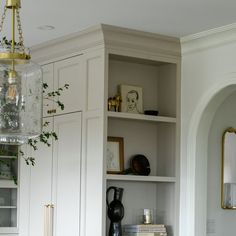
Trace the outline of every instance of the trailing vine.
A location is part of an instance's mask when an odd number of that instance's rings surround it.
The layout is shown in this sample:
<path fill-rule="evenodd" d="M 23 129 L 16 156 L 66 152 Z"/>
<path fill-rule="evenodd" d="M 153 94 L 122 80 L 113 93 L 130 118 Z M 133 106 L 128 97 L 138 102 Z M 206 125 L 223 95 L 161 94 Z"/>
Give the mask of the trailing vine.
<path fill-rule="evenodd" d="M 41 143 L 45 144 L 47 147 L 51 147 L 50 140 L 58 140 L 58 137 L 55 131 L 45 131 L 45 127 L 46 129 L 50 123 L 51 122 L 46 121 L 43 123 L 43 127 L 42 132 L 37 138 L 31 139 L 28 140 L 28 144 L 32 149 L 34 151 L 38 150 L 38 144 Z M 43 100 L 46 101 L 50 101 L 54 102 L 59 109 L 64 110 L 65 107 L 63 102 L 58 99 L 59 96 L 61 96 L 62 92 L 67 89 L 69 88 L 69 84 L 66 84 L 62 87 L 61 87 L 54 91 L 47 91 L 48 87 L 48 83 L 43 83 L 43 95 L 44 93 Z M 20 150 L 19 154 L 25 161 L 27 165 L 31 165 L 34 166 L 35 164 L 35 158 L 31 156 L 26 157 L 24 151 Z M 48 106 L 47 102 L 44 106 Z"/>
<path fill-rule="evenodd" d="M 0 177 L 4 179 L 4 178 L 13 180 L 16 185 L 17 183 L 17 177 L 12 173 L 14 173 L 13 168 L 14 163 L 17 159 L 19 157 L 23 158 L 26 164 L 34 166 L 35 164 L 35 159 L 33 156 L 29 156 L 25 154 L 22 150 L 19 150 L 13 146 L 9 149 L 5 149 L 6 145 L 2 144 L 1 146 L 0 144 L 0 155 L 3 156 L 15 156 L 15 158 L 1 159 L 0 160 L 0 166 L 4 168 L 4 166 L 10 169 L 11 174 L 5 173 L 3 173 L 5 172 L 0 170 Z M 45 121 L 42 128 L 42 132 L 38 137 L 33 139 L 29 139 L 27 145 L 34 151 L 38 150 L 38 143 L 42 143 L 48 147 L 51 147 L 50 140 L 58 140 L 58 137 L 55 131 L 46 131 L 45 129 L 49 126 L 50 122 L 46 121 Z M 54 102 L 57 107 L 61 110 L 64 110 L 65 107 L 62 101 L 58 100 L 64 90 L 68 89 L 70 85 L 66 84 L 62 87 L 61 87 L 54 91 L 47 91 L 49 87 L 48 88 L 48 84 L 44 83 L 43 84 L 43 100 L 46 101 L 50 101 Z M 50 106 L 46 103 L 44 103 L 44 106 Z"/>

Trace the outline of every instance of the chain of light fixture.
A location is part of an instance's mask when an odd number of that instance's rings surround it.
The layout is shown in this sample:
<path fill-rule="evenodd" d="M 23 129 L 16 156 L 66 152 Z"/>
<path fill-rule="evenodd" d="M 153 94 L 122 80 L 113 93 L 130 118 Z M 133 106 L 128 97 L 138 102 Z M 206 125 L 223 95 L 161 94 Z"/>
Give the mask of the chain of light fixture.
<path fill-rule="evenodd" d="M 7 7 L 6 5 L 4 8 L 4 11 L 1 18 L 0 25 L 0 32 L 2 32 L 3 24 L 6 17 Z"/>
<path fill-rule="evenodd" d="M 0 21 L 0 33 L 2 32 L 4 23 L 6 16 L 7 11 L 9 8 L 12 12 L 12 31 L 11 48 L 11 52 L 8 52 L 0 53 L 0 59 L 3 59 L 22 60 L 18 63 L 25 63 L 22 61 L 27 60 L 26 61 L 30 59 L 30 55 L 26 54 L 25 51 L 24 40 L 23 35 L 23 31 L 22 29 L 20 16 L 19 9 L 21 6 L 20 0 L 6 0 L 6 4 Z M 18 34 L 19 38 L 19 42 L 17 43 L 18 49 L 17 53 L 16 51 L 15 53 L 16 46 L 15 35 L 15 28 L 17 27 Z M 2 47 L 3 46 L 3 40 L 1 40 Z M 13 62 L 17 64 L 17 61 Z M 16 27 L 15 25 L 16 22 Z"/>
<path fill-rule="evenodd" d="M 16 10 L 17 25 L 19 36 L 19 42 L 22 48 L 23 52 L 25 52 L 24 41 L 22 28 L 21 23 L 19 11 L 18 7 Z"/>

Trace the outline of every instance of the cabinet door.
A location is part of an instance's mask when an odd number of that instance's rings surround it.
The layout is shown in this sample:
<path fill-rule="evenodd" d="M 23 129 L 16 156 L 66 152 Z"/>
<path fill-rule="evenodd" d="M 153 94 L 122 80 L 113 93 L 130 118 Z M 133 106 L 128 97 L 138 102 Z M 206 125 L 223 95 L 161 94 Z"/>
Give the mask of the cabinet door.
<path fill-rule="evenodd" d="M 64 86 L 65 84 L 69 84 L 69 89 L 62 92 L 60 97 L 59 95 L 59 100 L 63 102 L 65 106 L 65 108 L 62 112 L 61 110 L 57 108 L 56 114 L 61 114 L 78 111 L 82 111 L 83 107 L 84 107 L 85 97 L 85 72 L 84 74 L 85 69 L 83 65 L 82 56 L 76 56 L 78 57 L 74 57 L 57 62 L 54 65 L 54 88 L 55 90 L 59 88 Z"/>
<path fill-rule="evenodd" d="M 81 163 L 81 112 L 64 115 L 54 117 L 54 130 L 58 135 L 58 141 L 55 142 L 53 146 L 53 198 L 52 202 L 54 205 L 54 236 L 63 236 L 67 235 L 74 236 L 79 236 L 80 224 L 80 177 L 81 169 L 80 171 Z"/>
<path fill-rule="evenodd" d="M 0 235 L 4 235 L 16 233 L 18 232 L 18 216 L 19 210 L 18 206 L 19 196 L 19 180 L 16 185 L 13 180 L 13 176 L 18 179 L 19 159 L 17 159 L 18 147 L 11 145 L 5 145 L 1 144 L 0 147 Z"/>
<path fill-rule="evenodd" d="M 43 82 L 46 83 L 47 83 L 48 87 L 45 91 L 44 97 L 48 92 L 52 92 L 53 90 L 53 64 L 47 64 L 42 67 L 43 71 Z M 54 108 L 54 105 L 52 101 L 48 99 L 44 99 L 43 104 L 43 117 L 45 117 L 49 116 L 53 114 L 52 112 Z"/>
<path fill-rule="evenodd" d="M 49 147 L 43 144 L 39 144 L 37 151 L 32 153 L 33 157 L 35 157 L 35 166 L 31 167 L 30 182 L 30 198 L 29 205 L 30 203 L 29 222 L 29 236 L 44 236 L 45 206 L 46 205 L 51 203 L 52 190 L 52 147 Z M 48 131 L 53 129 L 53 117 L 45 119 L 43 121 L 49 121 L 50 125 L 48 127 Z"/>

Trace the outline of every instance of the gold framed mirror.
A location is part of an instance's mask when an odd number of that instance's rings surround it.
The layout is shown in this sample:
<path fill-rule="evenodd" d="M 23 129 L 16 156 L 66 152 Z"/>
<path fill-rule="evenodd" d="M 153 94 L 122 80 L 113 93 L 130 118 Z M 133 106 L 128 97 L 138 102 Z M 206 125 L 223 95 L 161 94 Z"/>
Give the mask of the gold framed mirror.
<path fill-rule="evenodd" d="M 224 131 L 222 138 L 222 171 L 221 176 L 222 174 L 221 183 L 221 206 L 223 209 L 236 210 L 236 129 L 231 127 Z"/>

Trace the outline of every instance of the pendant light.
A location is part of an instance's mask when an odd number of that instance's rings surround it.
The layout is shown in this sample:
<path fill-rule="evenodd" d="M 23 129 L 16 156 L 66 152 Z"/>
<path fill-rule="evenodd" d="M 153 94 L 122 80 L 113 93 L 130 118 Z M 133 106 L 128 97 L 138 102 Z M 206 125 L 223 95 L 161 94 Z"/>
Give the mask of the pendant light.
<path fill-rule="evenodd" d="M 20 0 L 6 0 L 6 3 L 0 24 L 0 32 L 2 32 L 4 22 L 8 9 L 11 13 L 11 39 L 7 40 L 4 36 L 0 44 L 0 143 L 19 145 L 27 142 L 28 139 L 37 137 L 41 133 L 42 123 L 42 71 L 40 66 L 30 61 L 30 57 L 29 50 L 24 47 L 23 37 L 19 12 L 21 5 Z M 16 27 L 18 32 L 19 39 L 18 43 L 15 39 L 16 37 Z"/>

